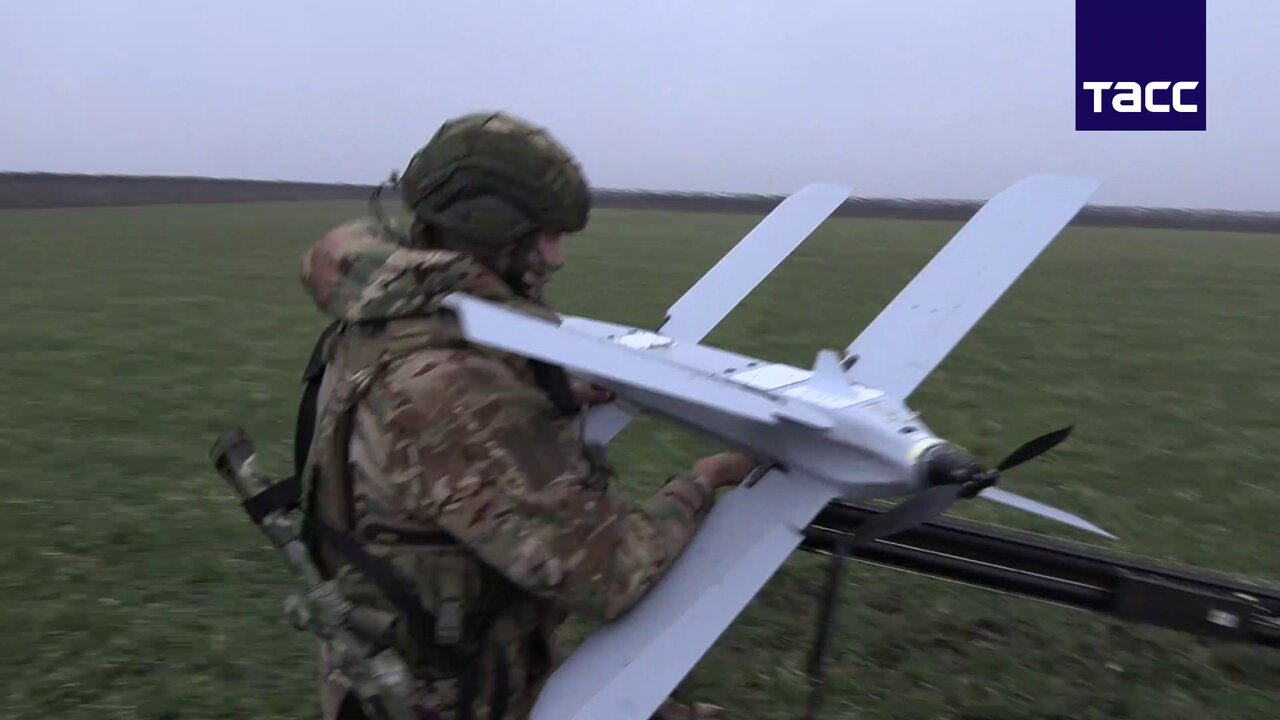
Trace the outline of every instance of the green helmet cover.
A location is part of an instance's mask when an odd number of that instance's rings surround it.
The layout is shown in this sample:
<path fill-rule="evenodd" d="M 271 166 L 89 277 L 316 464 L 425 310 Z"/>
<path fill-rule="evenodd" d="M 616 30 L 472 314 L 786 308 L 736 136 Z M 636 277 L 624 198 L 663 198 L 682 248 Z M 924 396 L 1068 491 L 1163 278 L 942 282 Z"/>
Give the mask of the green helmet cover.
<path fill-rule="evenodd" d="M 428 225 L 457 232 L 470 241 L 492 248 L 514 243 L 536 231 L 575 233 L 586 226 L 592 201 L 582 169 L 569 152 L 544 129 L 500 111 L 465 114 L 445 122 L 425 146 L 414 155 L 399 180 L 403 201 L 415 218 Z"/>

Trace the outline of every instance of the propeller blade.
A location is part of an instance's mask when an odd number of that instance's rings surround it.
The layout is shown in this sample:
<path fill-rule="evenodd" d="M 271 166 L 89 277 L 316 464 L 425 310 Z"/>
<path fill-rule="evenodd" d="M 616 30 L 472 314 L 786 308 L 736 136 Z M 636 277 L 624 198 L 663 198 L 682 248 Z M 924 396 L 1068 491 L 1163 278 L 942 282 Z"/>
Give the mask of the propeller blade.
<path fill-rule="evenodd" d="M 979 496 L 995 502 L 1065 524 L 1112 539 L 1118 539 L 1114 535 L 1087 521 L 1073 514 L 1001 489 L 992 487 L 982 491 Z"/>
<path fill-rule="evenodd" d="M 1072 433 L 1073 425 L 1063 428 L 1032 439 L 1016 449 L 996 466 L 997 472 L 1003 472 L 1028 461 L 1048 451 L 1062 442 Z"/>
<path fill-rule="evenodd" d="M 908 500 L 873 518 L 863 525 L 853 537 L 853 544 L 860 545 L 905 531 L 931 519 L 942 513 L 959 499 L 964 489 L 963 484 L 948 484 L 935 486 L 916 494 Z"/>

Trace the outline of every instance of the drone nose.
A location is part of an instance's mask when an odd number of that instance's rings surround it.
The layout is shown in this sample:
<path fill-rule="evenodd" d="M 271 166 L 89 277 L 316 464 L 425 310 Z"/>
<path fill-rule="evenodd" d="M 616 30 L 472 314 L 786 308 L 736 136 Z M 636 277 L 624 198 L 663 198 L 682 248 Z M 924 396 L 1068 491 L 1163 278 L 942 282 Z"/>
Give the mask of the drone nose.
<path fill-rule="evenodd" d="M 972 457 L 952 446 L 939 446 L 924 457 L 925 477 L 928 486 L 965 484 L 982 475 L 985 471 Z"/>

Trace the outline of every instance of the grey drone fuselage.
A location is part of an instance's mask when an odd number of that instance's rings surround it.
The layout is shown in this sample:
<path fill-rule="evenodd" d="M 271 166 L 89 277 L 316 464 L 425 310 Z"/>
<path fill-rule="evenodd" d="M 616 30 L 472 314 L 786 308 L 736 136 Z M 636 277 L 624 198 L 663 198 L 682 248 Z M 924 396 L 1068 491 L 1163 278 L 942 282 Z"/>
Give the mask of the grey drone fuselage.
<path fill-rule="evenodd" d="M 841 498 L 850 500 L 910 494 L 941 480 L 934 461 L 942 454 L 953 456 L 959 451 L 932 431 L 912 409 L 885 392 L 849 381 L 833 354 L 820 354 L 813 370 L 771 362 L 696 343 L 683 343 L 653 332 L 581 317 L 565 317 L 562 327 L 623 345 L 671 362 L 684 369 L 755 393 L 775 404 L 776 422 L 766 423 L 726 411 L 633 388 L 627 388 L 627 409 L 659 414 L 667 420 L 742 449 L 767 462 L 817 478 L 839 489 Z M 589 378 L 608 388 L 609 379 Z"/>

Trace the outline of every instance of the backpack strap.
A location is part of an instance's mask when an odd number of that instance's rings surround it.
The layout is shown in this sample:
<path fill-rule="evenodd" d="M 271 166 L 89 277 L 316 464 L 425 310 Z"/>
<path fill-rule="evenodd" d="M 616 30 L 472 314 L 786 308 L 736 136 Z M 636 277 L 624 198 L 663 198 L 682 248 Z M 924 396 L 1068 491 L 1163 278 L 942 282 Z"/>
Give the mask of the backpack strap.
<path fill-rule="evenodd" d="M 309 453 L 315 425 L 317 399 L 327 363 L 326 348 L 329 341 L 342 325 L 340 321 L 335 320 L 326 327 L 317 340 L 302 376 L 304 387 L 295 421 L 294 456 L 294 474 L 267 487 L 256 495 L 242 502 L 242 506 L 255 523 L 260 523 L 270 513 L 278 510 L 291 511 L 298 509 L 302 504 L 303 491 L 301 477 Z M 309 531 L 304 517 L 302 535 L 305 543 L 311 545 L 307 538 Z"/>
<path fill-rule="evenodd" d="M 330 339 L 341 327 L 341 321 L 335 320 L 328 325 L 317 340 L 302 376 L 304 388 L 297 413 L 294 444 L 294 473 L 296 478 L 301 476 L 310 448 L 314 431 L 317 398 L 327 363 L 326 354 L 326 347 Z"/>
<path fill-rule="evenodd" d="M 535 381 L 548 397 L 559 412 L 567 416 L 572 416 L 580 410 L 573 396 L 567 375 L 561 367 L 536 360 L 530 360 Z"/>

